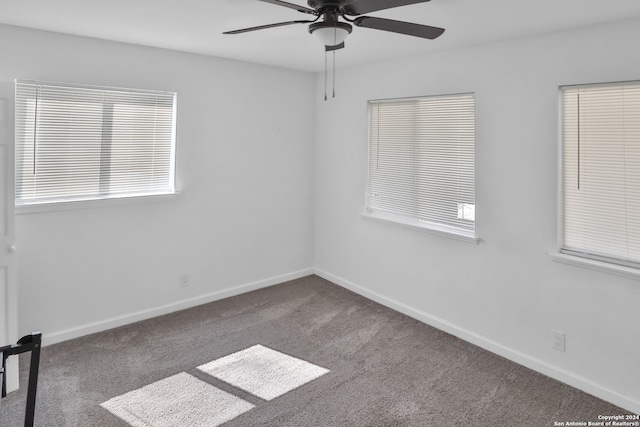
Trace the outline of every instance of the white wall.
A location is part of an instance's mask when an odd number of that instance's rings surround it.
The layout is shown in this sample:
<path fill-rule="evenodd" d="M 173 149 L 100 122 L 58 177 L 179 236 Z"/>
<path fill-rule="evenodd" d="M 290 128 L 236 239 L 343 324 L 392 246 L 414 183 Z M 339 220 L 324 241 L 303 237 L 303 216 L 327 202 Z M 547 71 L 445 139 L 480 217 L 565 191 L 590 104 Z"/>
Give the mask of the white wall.
<path fill-rule="evenodd" d="M 634 411 L 640 413 L 640 281 L 554 262 L 548 253 L 556 250 L 558 109 L 558 89 L 559 85 L 640 79 L 640 57 L 637 43 L 640 38 L 640 21 L 632 21 L 433 54 L 338 71 L 339 89 L 336 100 L 321 101 L 323 80 L 321 75 L 317 85 L 317 138 L 315 150 L 315 258 L 318 274 L 498 353 Z M 362 219 L 367 167 L 367 99 L 475 92 L 477 117 L 477 234 L 483 241 L 478 245 Z M 566 332 L 566 353 L 551 349 L 551 329 Z M 348 48 L 338 54 L 349 55 Z"/>
<path fill-rule="evenodd" d="M 163 202 L 18 215 L 16 223 L 19 266 L 19 322 L 21 335 L 38 328 L 49 343 L 304 275 L 312 268 L 312 148 L 314 136 L 315 75 L 221 59 L 4 26 L 0 26 L 0 82 L 19 78 L 174 91 L 178 92 L 178 143 L 177 178 L 180 194 L 176 199 Z M 179 274 L 190 272 L 191 286 L 179 288 Z"/>

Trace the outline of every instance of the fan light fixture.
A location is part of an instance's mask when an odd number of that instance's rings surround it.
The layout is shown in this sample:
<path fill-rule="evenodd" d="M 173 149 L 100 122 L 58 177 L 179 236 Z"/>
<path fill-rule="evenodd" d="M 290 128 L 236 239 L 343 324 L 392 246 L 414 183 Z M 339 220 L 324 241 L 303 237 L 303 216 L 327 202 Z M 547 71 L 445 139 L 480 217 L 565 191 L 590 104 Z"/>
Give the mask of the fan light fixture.
<path fill-rule="evenodd" d="M 352 31 L 352 26 L 346 23 L 334 21 L 323 21 L 321 22 L 314 23 L 309 26 L 309 32 L 325 46 L 329 47 L 339 45 L 344 42 L 347 37 Z"/>

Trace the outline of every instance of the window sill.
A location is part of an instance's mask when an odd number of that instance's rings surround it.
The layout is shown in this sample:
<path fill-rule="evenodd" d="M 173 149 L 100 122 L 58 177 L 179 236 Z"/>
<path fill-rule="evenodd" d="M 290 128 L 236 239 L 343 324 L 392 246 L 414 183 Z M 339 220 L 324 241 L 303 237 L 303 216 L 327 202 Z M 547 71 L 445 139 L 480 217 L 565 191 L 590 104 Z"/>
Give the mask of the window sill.
<path fill-rule="evenodd" d="M 176 199 L 180 192 L 153 195 L 124 197 L 86 200 L 66 201 L 20 205 L 15 205 L 15 212 L 17 215 L 38 213 L 82 209 L 121 206 L 139 204 L 154 203 L 168 201 Z"/>
<path fill-rule="evenodd" d="M 549 254 L 555 262 L 586 268 L 597 271 L 613 274 L 624 277 L 635 279 L 640 279 L 640 269 L 615 264 L 591 259 L 573 255 L 570 255 L 562 253 L 553 252 Z"/>
<path fill-rule="evenodd" d="M 443 226 L 439 228 L 430 227 L 419 223 L 408 220 L 404 220 L 393 216 L 389 216 L 376 213 L 364 212 L 361 216 L 365 219 L 394 225 L 409 229 L 415 230 L 458 240 L 469 243 L 476 244 L 480 242 L 479 238 L 475 237 L 472 233 L 468 233 L 463 230 L 459 230 L 452 227 L 447 227 Z"/>

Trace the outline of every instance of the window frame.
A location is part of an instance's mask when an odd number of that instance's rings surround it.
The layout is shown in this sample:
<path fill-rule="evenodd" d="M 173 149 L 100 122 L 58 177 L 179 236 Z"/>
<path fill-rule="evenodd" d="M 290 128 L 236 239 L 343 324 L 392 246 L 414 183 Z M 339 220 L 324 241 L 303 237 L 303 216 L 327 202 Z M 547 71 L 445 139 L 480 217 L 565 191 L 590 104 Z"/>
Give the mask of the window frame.
<path fill-rule="evenodd" d="M 449 225 L 432 222 L 409 217 L 370 208 L 371 186 L 370 161 L 372 148 L 371 109 L 373 104 L 388 102 L 420 100 L 431 98 L 441 98 L 471 96 L 473 100 L 473 117 L 474 123 L 473 146 L 474 150 L 473 157 L 473 163 L 474 173 L 473 177 L 474 207 L 476 211 L 478 203 L 476 198 L 477 188 L 476 171 L 477 155 L 476 151 L 477 143 L 477 98 L 475 92 L 463 92 L 459 93 L 453 93 L 395 98 L 371 99 L 367 101 L 367 152 L 364 206 L 361 217 L 365 219 L 409 229 L 450 238 L 474 244 L 478 244 L 481 240 L 477 235 L 477 215 L 473 221 L 473 230 L 468 230 Z"/>
<path fill-rule="evenodd" d="M 90 90 L 116 92 L 122 92 L 132 95 L 152 95 L 172 97 L 170 141 L 168 167 L 164 170 L 168 173 L 167 186 L 163 190 L 146 192 L 98 193 L 76 196 L 63 196 L 31 200 L 27 199 L 21 200 L 17 198 L 18 193 L 16 192 L 15 204 L 16 214 L 23 214 L 53 211 L 144 203 L 165 201 L 175 199 L 179 194 L 176 177 L 177 161 L 177 116 L 178 94 L 172 91 L 153 90 L 61 82 L 55 82 L 40 80 L 15 79 L 14 84 L 17 89 L 17 84 L 37 85 L 83 90 Z M 105 148 L 101 139 L 100 151 L 101 153 Z M 108 133 L 114 128 L 109 127 Z M 113 141 L 108 141 L 109 146 Z"/>
<path fill-rule="evenodd" d="M 560 85 L 558 89 L 557 118 L 558 119 L 557 134 L 557 217 L 556 250 L 549 253 L 553 261 L 568 265 L 576 266 L 632 279 L 640 279 L 640 263 L 627 262 L 624 260 L 582 252 L 565 248 L 565 208 L 564 157 L 564 130 L 565 126 L 564 119 L 564 89 L 608 87 L 622 86 L 628 84 L 640 85 L 640 80 L 628 80 L 622 81 Z"/>

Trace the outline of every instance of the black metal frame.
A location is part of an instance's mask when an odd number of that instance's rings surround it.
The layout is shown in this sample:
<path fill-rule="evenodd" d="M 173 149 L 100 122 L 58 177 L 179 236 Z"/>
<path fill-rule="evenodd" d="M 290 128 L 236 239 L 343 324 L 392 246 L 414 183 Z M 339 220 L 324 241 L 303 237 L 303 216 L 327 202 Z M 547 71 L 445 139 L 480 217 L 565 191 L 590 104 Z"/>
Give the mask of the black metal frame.
<path fill-rule="evenodd" d="M 17 343 L 0 348 L 0 358 L 2 362 L 0 369 L 1 398 L 6 397 L 6 379 L 4 375 L 6 364 L 6 359 L 11 356 L 20 354 L 31 351 L 31 358 L 27 394 L 24 427 L 33 427 L 34 423 L 35 408 L 41 345 L 41 332 L 33 332 L 32 334 L 22 337 Z"/>

